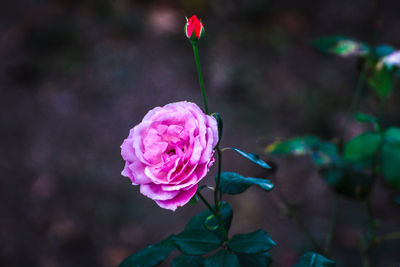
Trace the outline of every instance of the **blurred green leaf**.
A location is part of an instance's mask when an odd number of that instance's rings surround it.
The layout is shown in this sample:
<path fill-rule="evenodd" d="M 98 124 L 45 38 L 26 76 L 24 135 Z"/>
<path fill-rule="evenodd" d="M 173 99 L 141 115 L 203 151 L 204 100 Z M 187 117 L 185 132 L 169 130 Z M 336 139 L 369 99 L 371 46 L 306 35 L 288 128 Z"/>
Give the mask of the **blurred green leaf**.
<path fill-rule="evenodd" d="M 400 144 L 400 128 L 394 127 L 390 127 L 392 128 L 389 128 L 385 131 L 384 136 L 386 142 L 394 143 L 396 144 Z"/>
<path fill-rule="evenodd" d="M 242 266 L 261 267 L 267 267 L 271 264 L 272 260 L 270 255 L 267 251 L 262 253 L 256 254 L 252 254 L 236 253 L 237 256 L 241 265 Z"/>
<path fill-rule="evenodd" d="M 373 52 L 373 56 L 374 56 L 378 59 L 387 56 L 392 53 L 395 52 L 395 48 L 391 47 L 393 46 L 385 45 L 379 45 L 375 47 L 374 46 Z"/>
<path fill-rule="evenodd" d="M 276 245 L 276 244 L 264 230 L 258 230 L 252 233 L 244 234 L 238 234 L 232 237 L 228 242 L 228 247 L 234 251 L 238 253 L 253 254 L 265 252 L 269 250 Z"/>
<path fill-rule="evenodd" d="M 400 191 L 400 129 L 392 127 L 386 130 L 384 134 L 384 143 L 382 148 L 381 159 L 381 169 L 387 181 L 394 187 Z"/>
<path fill-rule="evenodd" d="M 143 267 L 147 267 L 154 266 L 162 262 L 166 258 L 167 258 L 172 251 L 176 249 L 172 242 L 173 236 L 171 236 L 166 239 L 160 242 L 147 247 L 132 255 L 127 258 L 121 263 L 120 263 L 119 267 L 136 267 L 138 266 Z"/>
<path fill-rule="evenodd" d="M 259 156 L 253 153 L 247 153 L 235 148 L 230 148 L 235 151 L 244 157 L 255 163 L 260 166 L 267 169 L 270 169 L 270 166 L 265 162 L 259 158 Z"/>
<path fill-rule="evenodd" d="M 317 253 L 309 252 L 307 252 L 302 256 L 297 264 L 292 267 L 335 267 L 336 263 L 333 261 Z"/>
<path fill-rule="evenodd" d="M 357 55 L 366 55 L 369 51 L 369 47 L 365 44 L 354 40 L 350 38 L 339 36 L 327 36 L 321 37 L 316 39 L 313 43 L 314 47 L 320 51 L 326 53 L 340 56 L 344 57 Z"/>
<path fill-rule="evenodd" d="M 190 219 L 185 228 L 185 231 L 192 230 L 208 230 L 214 226 L 218 226 L 218 221 L 208 209 L 207 209 L 202 212 L 196 215 Z M 230 204 L 225 202 L 221 202 L 220 207 L 220 211 L 222 220 L 224 224 L 226 231 L 229 231 L 233 215 L 232 208 Z M 219 237 L 221 241 L 224 240 L 220 228 L 212 231 L 214 233 Z M 212 219 L 206 219 L 210 217 Z"/>
<path fill-rule="evenodd" d="M 254 185 L 259 186 L 263 190 L 268 192 L 273 189 L 274 185 L 269 180 L 257 178 L 244 177 L 239 174 L 232 172 L 222 172 L 221 175 L 220 184 L 219 188 L 222 193 L 231 194 L 239 194 L 247 190 L 250 186 Z"/>
<path fill-rule="evenodd" d="M 393 76 L 394 72 L 391 70 L 385 65 L 381 65 L 381 66 L 376 65 L 371 67 L 372 69 L 367 77 L 367 82 L 377 95 L 382 98 L 386 98 L 391 92 L 393 88 Z"/>
<path fill-rule="evenodd" d="M 320 142 L 316 151 L 312 152 L 311 156 L 316 166 L 320 166 L 328 164 L 337 160 L 339 156 L 338 154 L 338 150 L 336 145 L 330 142 Z"/>
<path fill-rule="evenodd" d="M 182 255 L 179 256 L 174 258 L 172 262 L 171 267 L 202 267 L 203 265 L 203 258 L 200 256 L 194 256 L 182 254 Z"/>
<path fill-rule="evenodd" d="M 313 136 L 307 136 L 305 137 L 299 137 L 283 142 L 278 141 L 273 143 L 266 148 L 266 152 L 271 154 L 284 155 L 290 154 L 297 155 L 305 155 L 311 153 L 314 149 L 314 148 L 318 146 L 319 142 L 318 138 Z"/>
<path fill-rule="evenodd" d="M 342 159 L 335 162 L 320 169 L 320 173 L 323 178 L 332 189 L 337 193 L 341 195 L 355 199 L 362 199 L 366 197 L 369 193 L 371 189 L 373 184 L 373 180 L 370 174 L 364 170 L 363 166 L 358 162 L 350 162 Z"/>
<path fill-rule="evenodd" d="M 190 255 L 202 255 L 206 254 L 215 250 L 221 246 L 221 242 L 219 238 L 212 232 L 207 230 L 185 230 L 185 231 L 173 237 L 173 242 L 178 248 L 181 252 Z"/>
<path fill-rule="evenodd" d="M 226 250 L 220 250 L 214 255 L 204 260 L 204 267 L 217 267 L 215 266 L 222 267 L 239 267 L 241 266 L 236 255 Z"/>
<path fill-rule="evenodd" d="M 305 155 L 311 155 L 312 158 L 315 164 L 318 166 L 324 165 L 330 163 L 338 158 L 338 153 L 336 145 L 332 143 L 328 142 L 321 142 L 317 137 L 313 136 L 307 136 L 303 137 L 297 137 L 283 142 L 277 141 L 268 146 L 265 151 L 268 153 L 278 155 L 285 155 L 290 154 L 298 156 Z"/>
<path fill-rule="evenodd" d="M 365 132 L 352 139 L 345 145 L 344 154 L 344 158 L 347 160 L 351 160 L 355 161 L 367 159 L 372 157 L 378 150 L 381 143 L 381 134 L 374 132 Z"/>
<path fill-rule="evenodd" d="M 363 123 L 370 123 L 375 124 L 377 122 L 376 118 L 370 115 L 363 113 L 358 112 L 356 113 L 355 114 L 355 118 L 358 122 Z"/>

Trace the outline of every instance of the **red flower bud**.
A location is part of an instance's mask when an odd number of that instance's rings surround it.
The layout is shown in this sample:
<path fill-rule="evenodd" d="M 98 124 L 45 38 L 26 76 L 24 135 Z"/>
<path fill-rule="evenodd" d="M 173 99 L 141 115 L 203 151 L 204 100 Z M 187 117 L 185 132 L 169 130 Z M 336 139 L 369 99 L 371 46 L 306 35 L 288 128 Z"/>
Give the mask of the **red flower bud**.
<path fill-rule="evenodd" d="M 204 32 L 204 28 L 202 23 L 201 22 L 196 16 L 197 15 L 194 15 L 188 19 L 187 18 L 187 22 L 185 26 L 185 31 L 186 35 L 189 39 L 197 41 L 201 36 Z"/>

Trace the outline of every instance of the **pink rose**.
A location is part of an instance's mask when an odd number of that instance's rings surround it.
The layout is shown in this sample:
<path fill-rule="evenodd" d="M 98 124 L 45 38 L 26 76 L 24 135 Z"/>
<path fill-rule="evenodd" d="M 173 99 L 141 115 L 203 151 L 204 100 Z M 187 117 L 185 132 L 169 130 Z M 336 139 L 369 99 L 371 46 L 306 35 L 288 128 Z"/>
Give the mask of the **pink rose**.
<path fill-rule="evenodd" d="M 121 175 L 131 178 L 133 185 L 140 185 L 140 193 L 154 200 L 162 208 L 173 210 L 186 204 L 196 192 L 200 180 L 205 177 L 214 161 L 214 148 L 218 141 L 218 130 L 216 120 L 211 116 L 207 115 L 194 103 L 182 101 L 155 108 L 147 113 L 140 124 L 131 129 L 129 135 L 121 145 L 121 154 L 126 163 Z"/>

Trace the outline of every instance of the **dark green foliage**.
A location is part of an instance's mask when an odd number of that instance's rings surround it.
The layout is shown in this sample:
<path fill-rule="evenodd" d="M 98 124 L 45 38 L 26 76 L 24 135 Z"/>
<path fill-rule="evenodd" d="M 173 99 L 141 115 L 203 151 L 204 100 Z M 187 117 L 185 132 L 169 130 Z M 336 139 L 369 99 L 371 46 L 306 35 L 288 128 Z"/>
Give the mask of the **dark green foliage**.
<path fill-rule="evenodd" d="M 272 261 L 270 254 L 268 252 L 264 252 L 262 253 L 256 254 L 252 254 L 236 253 L 237 256 L 241 265 L 242 266 L 261 267 L 266 267 L 270 265 Z"/>
<path fill-rule="evenodd" d="M 174 258 L 172 262 L 171 267 L 202 267 L 203 265 L 203 258 L 199 256 L 194 256 L 182 254 L 182 255 L 179 256 Z"/>
<path fill-rule="evenodd" d="M 346 144 L 344 152 L 344 159 L 354 161 L 359 161 L 371 158 L 378 150 L 380 146 L 381 142 L 381 137 L 379 133 L 373 132 L 365 132 L 352 139 Z"/>
<path fill-rule="evenodd" d="M 297 264 L 292 267 L 335 267 L 336 265 L 337 264 L 333 261 L 317 253 L 309 252 L 307 252 L 301 257 Z"/>
<path fill-rule="evenodd" d="M 375 47 L 374 48 L 371 56 L 375 57 L 376 58 L 381 58 L 386 56 L 394 52 L 395 52 L 395 48 L 391 47 L 393 46 L 385 45 L 379 45 Z"/>
<path fill-rule="evenodd" d="M 221 233 L 221 229 L 217 229 L 214 227 L 218 226 L 218 221 L 208 209 L 207 209 L 202 212 L 196 215 L 190 219 L 185 228 L 185 231 L 194 230 L 208 230 L 213 229 L 212 232 L 216 234 L 222 242 L 223 238 L 223 234 Z M 220 207 L 220 211 L 222 220 L 224 224 L 226 231 L 229 231 L 233 215 L 232 208 L 230 204 L 225 202 L 221 202 Z"/>
<path fill-rule="evenodd" d="M 186 230 L 178 235 L 173 237 L 173 242 L 178 248 L 182 252 L 189 255 L 202 255 L 206 254 L 215 250 L 221 246 L 221 240 L 212 232 L 207 230 L 203 230 L 199 229 L 200 230 Z"/>
<path fill-rule="evenodd" d="M 400 128 L 394 128 L 394 127 L 386 130 L 384 134 L 384 143 L 382 147 L 381 160 L 381 168 L 385 178 L 392 186 L 399 190 L 400 190 Z"/>
<path fill-rule="evenodd" d="M 369 172 L 365 171 L 363 167 L 359 163 L 346 161 L 344 160 L 340 160 L 332 164 L 325 166 L 320 169 L 320 173 L 323 178 L 327 183 L 335 192 L 344 196 L 356 199 L 362 199 L 368 195 L 371 190 L 373 184 L 373 180 Z"/>
<path fill-rule="evenodd" d="M 355 114 L 355 118 L 358 122 L 363 123 L 369 123 L 376 124 L 377 122 L 376 118 L 368 114 L 358 112 L 356 113 Z"/>
<path fill-rule="evenodd" d="M 314 47 L 321 52 L 330 54 L 344 57 L 358 55 L 364 55 L 369 52 L 369 48 L 367 45 L 349 38 L 340 36 L 327 36 L 325 37 L 321 37 L 316 39 L 313 43 Z"/>
<path fill-rule="evenodd" d="M 230 148 L 235 151 L 244 157 L 255 163 L 260 166 L 267 169 L 270 169 L 270 166 L 265 162 L 259 158 L 259 156 L 253 153 L 247 153 L 235 148 Z"/>
<path fill-rule="evenodd" d="M 222 267 L 240 267 L 239 261 L 236 255 L 226 250 L 220 250 L 214 255 L 204 260 L 204 267 L 217 267 L 215 266 Z"/>
<path fill-rule="evenodd" d="M 369 74 L 366 79 L 368 84 L 374 91 L 377 95 L 383 99 L 387 97 L 391 92 L 393 88 L 393 79 L 394 71 L 389 69 L 386 65 L 383 64 L 378 66 L 377 64 L 379 64 L 374 61 L 375 65 L 372 65 L 369 69 Z"/>
<path fill-rule="evenodd" d="M 265 252 L 269 251 L 272 247 L 274 247 L 276 244 L 267 233 L 263 230 L 258 230 L 252 233 L 244 234 L 238 234 L 232 237 L 232 239 L 228 241 L 228 247 L 237 253 L 254 254 Z"/>
<path fill-rule="evenodd" d="M 147 267 L 154 266 L 162 262 L 166 258 L 167 258 L 172 251 L 176 249 L 172 242 L 173 235 L 160 242 L 153 245 L 147 247 L 132 255 L 127 258 L 121 263 L 120 263 L 119 267 Z"/>
<path fill-rule="evenodd" d="M 228 194 L 239 194 L 247 190 L 250 186 L 255 185 L 259 187 L 263 190 L 268 192 L 268 191 L 272 190 L 274 186 L 269 180 L 257 178 L 244 177 L 239 174 L 232 172 L 222 172 L 220 182 L 220 192 Z"/>

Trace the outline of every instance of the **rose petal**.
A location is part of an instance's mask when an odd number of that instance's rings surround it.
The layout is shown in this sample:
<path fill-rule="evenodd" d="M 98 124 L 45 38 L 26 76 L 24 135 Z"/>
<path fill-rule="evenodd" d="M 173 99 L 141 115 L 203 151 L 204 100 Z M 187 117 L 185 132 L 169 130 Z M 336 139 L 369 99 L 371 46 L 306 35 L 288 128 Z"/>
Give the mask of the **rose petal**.
<path fill-rule="evenodd" d="M 160 185 L 151 184 L 147 184 L 145 185 L 141 185 L 140 188 L 140 192 L 144 195 L 152 199 L 157 200 L 167 200 L 171 199 L 175 197 L 179 194 L 180 191 L 163 191 Z"/>
<path fill-rule="evenodd" d="M 178 195 L 174 198 L 169 200 L 155 200 L 156 203 L 161 207 L 165 209 L 169 209 L 173 211 L 189 202 L 190 200 L 196 193 L 198 187 L 197 185 L 187 190 L 181 190 Z"/>

